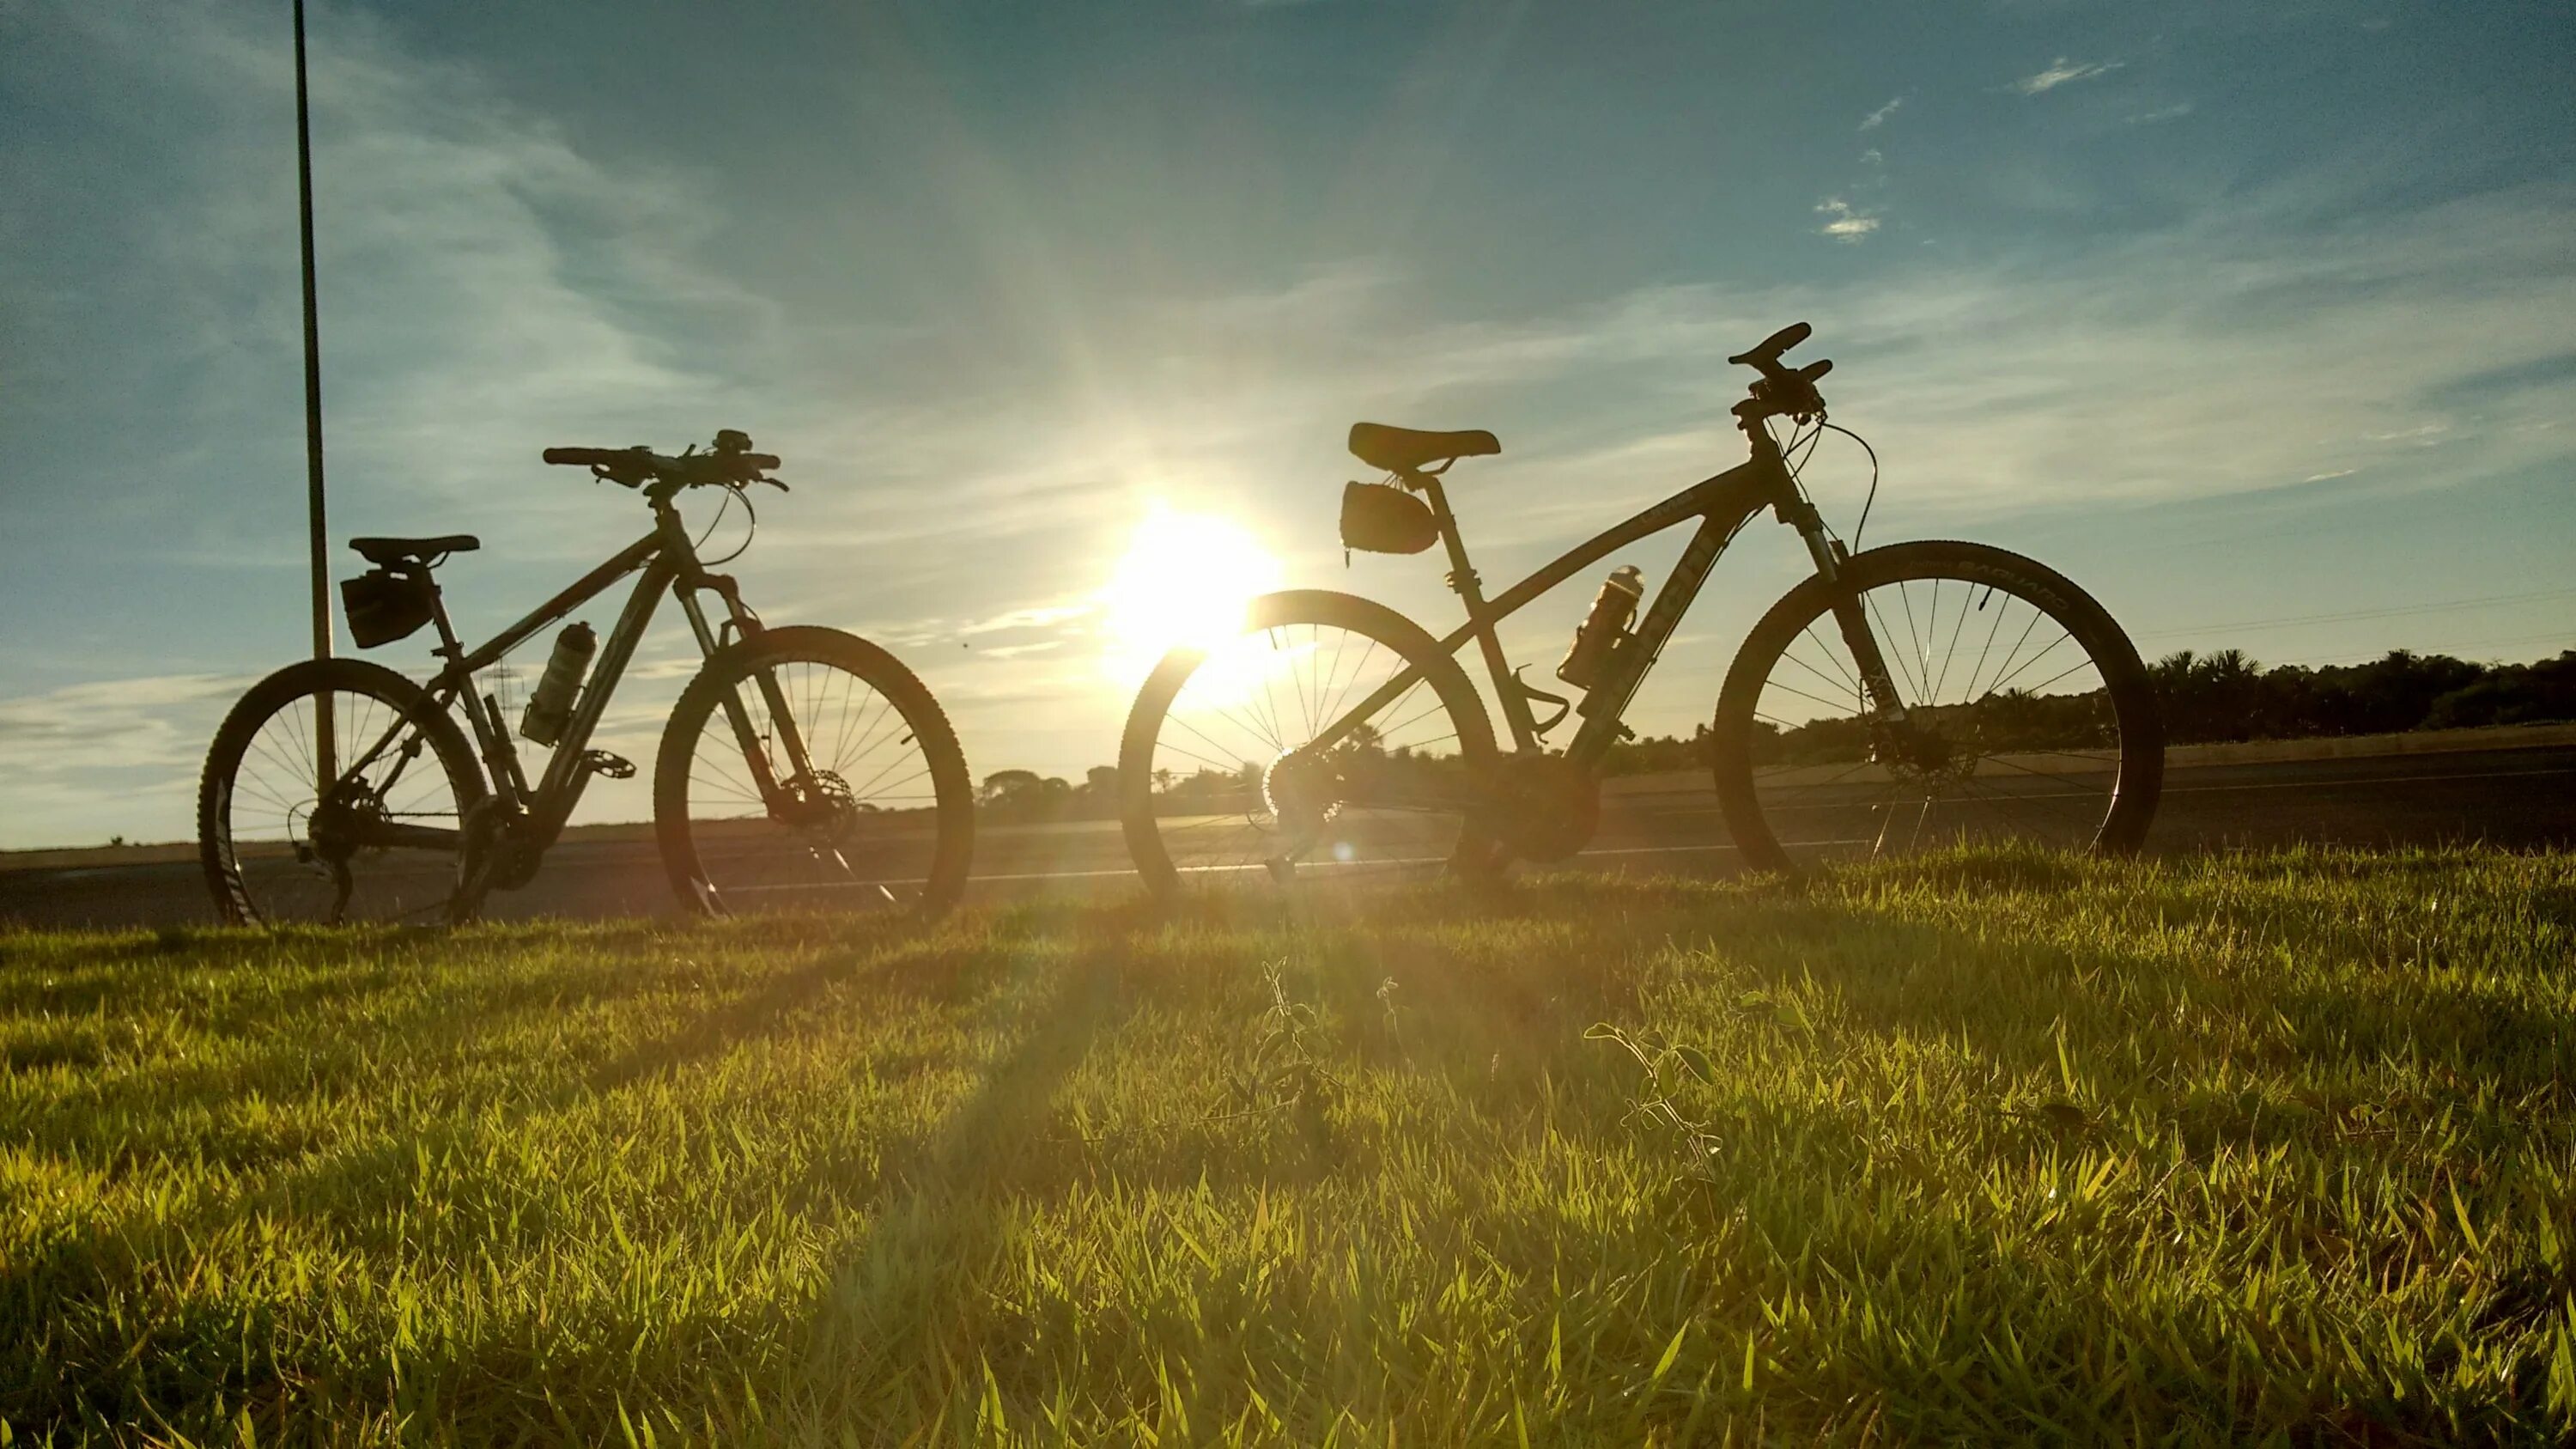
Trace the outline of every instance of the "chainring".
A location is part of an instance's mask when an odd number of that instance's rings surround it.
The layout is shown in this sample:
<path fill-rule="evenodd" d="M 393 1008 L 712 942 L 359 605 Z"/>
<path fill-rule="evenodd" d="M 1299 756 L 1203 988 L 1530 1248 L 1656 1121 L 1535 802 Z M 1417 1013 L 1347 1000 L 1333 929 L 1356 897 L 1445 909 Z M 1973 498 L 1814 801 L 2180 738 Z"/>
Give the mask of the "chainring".
<path fill-rule="evenodd" d="M 1598 829 L 1600 802 L 1599 782 L 1590 771 L 1560 755 L 1515 755 L 1496 761 L 1492 833 L 1514 856 L 1543 863 L 1567 858 L 1584 849 Z"/>
<path fill-rule="evenodd" d="M 461 820 L 457 899 L 469 916 L 484 894 L 494 890 L 518 890 L 533 880 L 541 860 L 541 853 L 528 847 L 518 831 L 523 818 L 516 809 L 496 797 L 486 796 L 468 806 Z"/>

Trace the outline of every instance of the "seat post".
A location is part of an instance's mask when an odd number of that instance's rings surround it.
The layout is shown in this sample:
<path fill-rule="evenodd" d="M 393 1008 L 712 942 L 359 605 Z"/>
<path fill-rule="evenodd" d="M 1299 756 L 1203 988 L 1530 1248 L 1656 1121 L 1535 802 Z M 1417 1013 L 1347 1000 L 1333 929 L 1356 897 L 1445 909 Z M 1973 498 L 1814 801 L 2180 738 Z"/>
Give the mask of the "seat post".
<path fill-rule="evenodd" d="M 444 605 L 443 592 L 436 583 L 433 571 L 425 567 L 420 570 L 420 577 L 429 590 L 432 604 L 432 618 L 441 642 L 434 653 L 453 662 L 461 662 L 466 655 L 461 641 L 452 628 L 452 623 Z"/>
<path fill-rule="evenodd" d="M 1512 686 L 1512 675 L 1492 622 L 1481 618 L 1485 606 L 1479 579 L 1470 562 L 1458 524 L 1446 500 L 1444 491 L 1436 475 L 1412 472 L 1405 479 L 1423 492 L 1430 506 L 1450 560 L 1449 586 L 1461 597 L 1517 746 L 1522 751 L 1535 749 L 1535 736 L 1527 704 Z"/>

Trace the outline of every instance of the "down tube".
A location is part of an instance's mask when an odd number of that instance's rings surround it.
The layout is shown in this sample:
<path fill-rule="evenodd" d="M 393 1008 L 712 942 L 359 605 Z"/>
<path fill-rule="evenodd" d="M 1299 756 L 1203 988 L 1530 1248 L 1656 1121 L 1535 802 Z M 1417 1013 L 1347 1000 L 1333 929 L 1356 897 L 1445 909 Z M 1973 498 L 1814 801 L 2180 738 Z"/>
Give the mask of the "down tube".
<path fill-rule="evenodd" d="M 619 619 L 603 645 L 580 694 L 575 710 L 554 750 L 537 793 L 538 808 L 546 817 L 547 831 L 561 828 L 578 794 L 576 773 L 590 738 L 661 597 L 670 586 L 675 572 L 659 558 L 647 566 Z"/>
<path fill-rule="evenodd" d="M 1703 521 L 1626 648 L 1628 662 L 1606 686 L 1589 692 L 1578 707 L 1585 719 L 1567 752 L 1569 758 L 1588 765 L 1599 760 L 1623 728 L 1622 715 L 1742 520 L 1708 516 Z"/>

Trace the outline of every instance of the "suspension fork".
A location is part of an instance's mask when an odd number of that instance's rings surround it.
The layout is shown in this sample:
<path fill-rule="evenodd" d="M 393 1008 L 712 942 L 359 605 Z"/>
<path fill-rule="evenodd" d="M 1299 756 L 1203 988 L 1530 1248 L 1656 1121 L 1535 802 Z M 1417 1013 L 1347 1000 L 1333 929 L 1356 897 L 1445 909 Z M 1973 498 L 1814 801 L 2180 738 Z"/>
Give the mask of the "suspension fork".
<path fill-rule="evenodd" d="M 743 601 L 732 578 L 704 573 L 675 587 L 684 614 L 705 655 L 711 660 L 722 646 L 720 636 L 711 625 L 694 591 L 701 586 L 715 591 L 725 601 L 731 625 L 744 641 L 757 637 L 763 625 Z M 776 809 L 782 789 L 748 711 L 735 688 L 725 687 L 719 701 L 765 804 Z M 765 667 L 753 671 L 756 685 L 791 766 L 791 778 L 811 781 L 813 769 L 804 743 L 774 672 Z"/>
<path fill-rule="evenodd" d="M 1902 723 L 1907 711 L 1868 621 L 1865 603 L 1858 591 L 1842 584 L 1848 552 L 1828 534 L 1820 514 L 1799 488 L 1778 445 L 1759 416 L 1744 416 L 1742 424 L 1756 464 L 1763 465 L 1770 482 L 1770 499 L 1776 518 L 1799 531 L 1819 577 L 1828 586 L 1832 612 L 1860 673 L 1861 682 L 1878 720 Z"/>
<path fill-rule="evenodd" d="M 1869 627 L 1865 603 L 1859 591 L 1843 583 L 1844 566 L 1850 557 L 1842 545 L 1827 535 L 1821 516 L 1804 498 L 1778 506 L 1784 520 L 1798 529 L 1819 575 L 1828 586 L 1833 614 L 1844 641 L 1852 655 L 1878 719 L 1902 723 L 1907 711 L 1874 633 Z"/>

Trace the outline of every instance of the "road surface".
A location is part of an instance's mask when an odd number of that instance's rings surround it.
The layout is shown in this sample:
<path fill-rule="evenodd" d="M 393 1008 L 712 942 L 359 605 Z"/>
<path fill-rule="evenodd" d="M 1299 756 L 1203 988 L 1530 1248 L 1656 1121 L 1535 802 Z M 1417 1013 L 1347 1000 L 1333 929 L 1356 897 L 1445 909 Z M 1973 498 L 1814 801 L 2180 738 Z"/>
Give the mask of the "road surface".
<path fill-rule="evenodd" d="M 2552 746 L 2266 763 L 2180 765 L 2172 769 L 2148 848 L 2160 854 L 2306 841 L 2372 846 L 2480 841 L 2513 848 L 2576 847 L 2576 746 Z M 0 922 L 39 926 L 153 926 L 211 921 L 213 912 L 192 859 L 139 864 L 77 865 L 0 870 Z M 1704 776 L 1613 781 L 1605 793 L 1600 831 L 1575 864 L 1598 869 L 1720 875 L 1738 864 Z M 989 899 L 1062 891 L 1133 890 L 1122 837 L 1114 821 L 1082 821 L 1040 826 L 979 826 L 971 895 Z M 557 846 L 530 888 L 492 898 L 489 914 L 499 918 L 669 914 L 674 908 L 649 838 L 572 838 Z"/>

